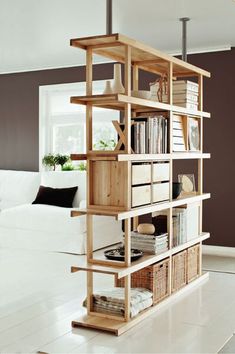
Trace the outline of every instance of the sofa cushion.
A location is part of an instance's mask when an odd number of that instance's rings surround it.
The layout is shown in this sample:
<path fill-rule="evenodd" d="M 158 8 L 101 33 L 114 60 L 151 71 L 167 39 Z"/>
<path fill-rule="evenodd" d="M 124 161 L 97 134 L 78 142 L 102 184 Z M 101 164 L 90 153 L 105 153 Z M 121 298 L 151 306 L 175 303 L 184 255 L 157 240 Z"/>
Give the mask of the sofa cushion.
<path fill-rule="evenodd" d="M 17 201 L 7 200 L 9 199 L 3 199 L 5 200 L 0 200 L 0 211 L 6 209 L 21 205 L 21 202 Z"/>
<path fill-rule="evenodd" d="M 2 205 L 1 209 L 3 209 L 7 206 L 13 206 L 21 204 L 32 203 L 36 196 L 40 185 L 40 173 L 36 172 L 14 171 L 0 170 L 0 200 Z"/>
<path fill-rule="evenodd" d="M 75 194 L 77 191 L 78 187 L 62 188 L 54 188 L 42 186 L 40 186 L 38 193 L 35 200 L 34 200 L 32 204 L 43 204 L 57 206 L 59 207 L 72 208 Z"/>
<path fill-rule="evenodd" d="M 71 187 L 78 186 L 78 189 L 75 195 L 75 197 L 73 203 L 73 207 L 78 208 L 81 200 L 86 198 L 86 172 L 84 171 L 48 171 L 46 172 L 42 172 L 41 177 L 41 183 L 42 185 L 54 188 L 66 188 Z"/>

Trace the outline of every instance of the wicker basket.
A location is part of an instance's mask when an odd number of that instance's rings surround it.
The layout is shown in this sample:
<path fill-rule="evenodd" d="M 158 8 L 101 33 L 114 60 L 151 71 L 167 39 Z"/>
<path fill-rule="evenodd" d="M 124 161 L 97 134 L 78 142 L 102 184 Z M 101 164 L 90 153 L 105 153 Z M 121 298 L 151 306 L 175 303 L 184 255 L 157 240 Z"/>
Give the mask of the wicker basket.
<path fill-rule="evenodd" d="M 187 266 L 187 252 L 186 250 L 175 254 L 172 258 L 172 292 L 174 292 L 186 285 L 187 279 L 187 272 L 186 274 Z"/>
<path fill-rule="evenodd" d="M 161 301 L 169 295 L 169 257 L 167 259 L 144 268 L 136 272 L 131 274 L 131 287 L 135 288 L 139 287 L 148 289 L 153 292 L 153 303 L 155 304 Z M 116 279 L 115 286 L 120 287 L 124 287 L 124 278 Z"/>
<path fill-rule="evenodd" d="M 187 263 L 187 281 L 188 283 L 192 281 L 198 277 L 200 273 L 200 265 L 199 267 L 200 261 L 200 244 L 195 245 L 195 246 L 188 248 Z"/>

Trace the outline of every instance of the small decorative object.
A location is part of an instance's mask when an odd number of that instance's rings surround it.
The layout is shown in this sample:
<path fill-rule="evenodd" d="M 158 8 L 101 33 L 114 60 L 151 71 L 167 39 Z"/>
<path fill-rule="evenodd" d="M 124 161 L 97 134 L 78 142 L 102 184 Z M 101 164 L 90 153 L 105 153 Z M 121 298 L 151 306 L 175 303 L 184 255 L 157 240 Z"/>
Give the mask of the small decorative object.
<path fill-rule="evenodd" d="M 178 175 L 178 180 L 181 184 L 182 182 L 182 194 L 185 195 L 194 195 L 196 194 L 195 183 L 195 178 L 193 174 L 189 175 L 189 174 L 185 175 Z"/>
<path fill-rule="evenodd" d="M 153 224 L 147 223 L 141 223 L 143 224 L 139 224 L 137 228 L 137 232 L 143 234 L 151 235 L 154 234 L 155 230 L 155 226 Z"/>
<path fill-rule="evenodd" d="M 154 82 L 149 84 L 150 85 L 151 99 L 157 101 L 167 103 L 168 99 L 167 84 L 167 76 L 165 75 L 163 75 Z"/>
<path fill-rule="evenodd" d="M 112 94 L 113 92 L 112 88 L 112 84 L 111 80 L 107 80 L 106 83 L 105 88 L 103 92 L 104 96 L 106 94 Z"/>
<path fill-rule="evenodd" d="M 121 65 L 122 64 L 114 64 L 114 74 L 112 88 L 112 92 L 115 93 L 124 93 L 125 91 L 125 89 L 122 83 Z"/>
<path fill-rule="evenodd" d="M 200 148 L 200 138 L 199 127 L 199 123 L 198 119 L 189 117 L 188 120 L 188 136 L 189 150 L 192 151 L 198 151 Z"/>
<path fill-rule="evenodd" d="M 182 190 L 182 183 L 180 182 L 173 182 L 172 195 L 173 199 L 177 199 L 180 194 Z"/>
<path fill-rule="evenodd" d="M 150 100 L 151 98 L 151 92 L 146 90 L 140 90 L 136 91 L 132 91 L 132 96 L 139 98 Z"/>
<path fill-rule="evenodd" d="M 118 247 L 120 248 L 112 249 L 108 250 L 104 252 L 105 257 L 108 259 L 118 261 L 124 261 L 125 259 L 125 248 L 123 247 Z M 131 249 L 131 261 L 134 261 L 138 259 L 143 256 L 143 252 L 137 249 Z"/>

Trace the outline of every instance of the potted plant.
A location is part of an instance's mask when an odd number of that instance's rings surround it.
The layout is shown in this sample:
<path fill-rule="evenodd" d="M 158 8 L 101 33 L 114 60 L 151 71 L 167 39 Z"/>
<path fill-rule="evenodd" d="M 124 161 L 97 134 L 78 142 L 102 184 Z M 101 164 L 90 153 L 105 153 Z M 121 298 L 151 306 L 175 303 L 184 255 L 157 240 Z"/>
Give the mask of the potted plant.
<path fill-rule="evenodd" d="M 52 154 L 47 154 L 49 155 L 45 155 L 42 160 L 43 165 L 49 168 L 49 169 L 53 168 L 53 172 L 54 170 L 55 172 L 56 166 L 55 156 Z"/>
<path fill-rule="evenodd" d="M 55 161 L 56 165 L 60 165 L 61 166 L 61 170 L 63 170 L 64 165 L 70 160 L 70 157 L 68 155 L 64 155 L 58 154 L 55 156 Z"/>
<path fill-rule="evenodd" d="M 115 148 L 116 144 L 114 140 L 115 139 L 111 139 L 109 140 L 99 140 L 95 145 L 94 143 L 94 148 L 100 150 L 113 150 Z"/>
<path fill-rule="evenodd" d="M 62 171 L 73 171 L 75 168 L 71 161 L 69 161 L 65 163 L 62 168 Z"/>

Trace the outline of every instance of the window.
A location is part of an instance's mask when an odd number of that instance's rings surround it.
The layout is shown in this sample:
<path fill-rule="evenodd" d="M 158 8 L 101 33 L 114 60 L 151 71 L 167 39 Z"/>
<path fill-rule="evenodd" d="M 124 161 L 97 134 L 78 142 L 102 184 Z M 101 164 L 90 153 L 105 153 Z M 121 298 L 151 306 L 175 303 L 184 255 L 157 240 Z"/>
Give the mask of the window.
<path fill-rule="evenodd" d="M 85 106 L 76 105 L 70 103 L 70 96 L 85 95 L 85 82 L 80 83 L 64 84 L 58 85 L 40 86 L 39 104 L 40 108 L 39 117 L 39 151 L 40 171 L 42 168 L 41 162 L 44 155 L 51 153 L 55 154 L 57 153 L 69 155 L 72 153 L 85 153 L 86 141 L 85 110 Z M 94 149 L 100 149 L 102 141 L 108 144 L 108 147 L 113 146 L 117 139 L 117 135 L 111 120 L 119 120 L 119 112 L 111 110 L 104 109 L 93 107 L 93 141 Z M 102 93 L 105 85 L 105 81 L 95 81 L 93 84 L 94 93 Z"/>

